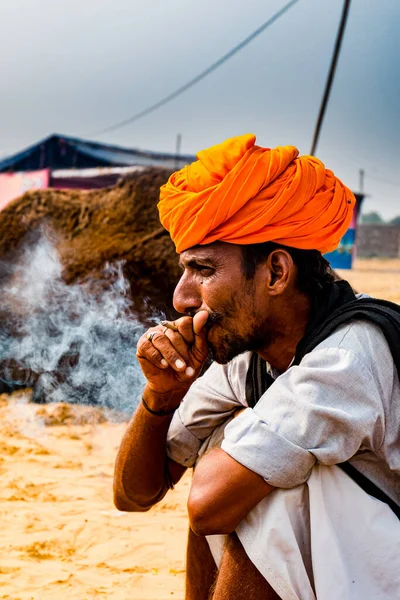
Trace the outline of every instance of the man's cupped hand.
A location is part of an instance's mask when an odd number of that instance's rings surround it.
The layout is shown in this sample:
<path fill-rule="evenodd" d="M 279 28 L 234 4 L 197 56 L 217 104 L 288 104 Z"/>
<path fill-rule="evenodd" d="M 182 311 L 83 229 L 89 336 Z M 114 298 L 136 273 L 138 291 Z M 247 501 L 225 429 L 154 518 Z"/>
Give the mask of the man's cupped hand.
<path fill-rule="evenodd" d="M 183 390 L 187 390 L 200 373 L 203 365 L 208 356 L 207 331 L 206 324 L 209 314 L 206 310 L 201 310 L 193 316 L 185 316 L 172 322 L 176 331 L 162 325 L 150 328 L 139 340 L 137 346 L 137 357 L 143 372 L 147 380 L 147 388 L 160 395 Z"/>

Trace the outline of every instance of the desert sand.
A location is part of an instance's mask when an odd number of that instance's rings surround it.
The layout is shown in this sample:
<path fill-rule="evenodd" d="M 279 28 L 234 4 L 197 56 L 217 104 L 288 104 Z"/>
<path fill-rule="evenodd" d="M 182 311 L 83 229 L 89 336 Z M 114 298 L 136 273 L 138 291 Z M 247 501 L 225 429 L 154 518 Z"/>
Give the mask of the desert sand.
<path fill-rule="evenodd" d="M 100 409 L 54 405 L 41 406 L 28 403 L 29 397 L 22 393 L 0 397 L 0 468 L 2 485 L 0 495 L 0 599 L 41 600 L 59 599 L 162 600 L 169 598 L 183 598 L 185 545 L 187 532 L 186 500 L 190 483 L 190 474 L 186 475 L 177 487 L 157 506 L 147 513 L 137 514 L 120 513 L 113 507 L 112 496 L 113 464 L 120 439 L 126 424 L 107 421 Z M 357 261 L 354 271 L 339 273 L 352 283 L 357 290 L 400 303 L 400 260 Z"/>
<path fill-rule="evenodd" d="M 0 416 L 0 467 L 2 482 L 0 497 L 0 599 L 42 600 L 64 598 L 70 600 L 105 599 L 126 600 L 182 598 L 184 575 L 184 558 L 187 529 L 185 502 L 190 480 L 188 475 L 176 491 L 172 491 L 167 499 L 148 513 L 130 514 L 117 511 L 112 502 L 113 463 L 125 424 L 105 423 L 100 409 L 81 409 L 67 405 L 41 406 L 27 403 L 23 395 L 15 394 L 10 398 L 1 395 Z"/>

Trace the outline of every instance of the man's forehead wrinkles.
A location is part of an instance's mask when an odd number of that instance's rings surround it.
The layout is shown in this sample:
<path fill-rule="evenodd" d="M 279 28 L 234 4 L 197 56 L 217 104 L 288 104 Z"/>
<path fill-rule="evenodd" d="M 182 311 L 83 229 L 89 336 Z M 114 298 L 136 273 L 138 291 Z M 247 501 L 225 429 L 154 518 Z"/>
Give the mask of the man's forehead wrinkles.
<path fill-rule="evenodd" d="M 185 253 L 180 255 L 179 264 L 182 266 L 187 265 L 190 263 L 194 263 L 200 261 L 205 261 L 211 263 L 215 263 L 215 254 L 212 250 L 208 250 L 204 249 L 204 250 L 189 251 L 185 251 Z"/>

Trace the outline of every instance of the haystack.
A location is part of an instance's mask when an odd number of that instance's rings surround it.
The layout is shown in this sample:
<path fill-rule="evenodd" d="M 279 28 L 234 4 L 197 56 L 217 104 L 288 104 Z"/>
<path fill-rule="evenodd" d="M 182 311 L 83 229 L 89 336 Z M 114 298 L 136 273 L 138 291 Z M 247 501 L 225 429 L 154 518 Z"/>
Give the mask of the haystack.
<path fill-rule="evenodd" d="M 124 260 L 124 273 L 129 281 L 136 309 L 141 319 L 145 322 L 152 308 L 165 312 L 168 316 L 172 315 L 172 292 L 179 276 L 177 255 L 168 234 L 160 225 L 157 208 L 160 186 L 168 179 L 169 171 L 158 168 L 150 168 L 133 174 L 113 187 L 99 190 L 84 191 L 74 190 L 44 190 L 28 192 L 8 205 L 0 214 L 0 260 L 2 264 L 2 278 L 6 277 L 12 270 L 12 264 L 26 245 L 33 243 L 41 234 L 44 228 L 52 232 L 63 265 L 63 277 L 68 284 L 82 280 L 103 278 L 104 264 Z"/>

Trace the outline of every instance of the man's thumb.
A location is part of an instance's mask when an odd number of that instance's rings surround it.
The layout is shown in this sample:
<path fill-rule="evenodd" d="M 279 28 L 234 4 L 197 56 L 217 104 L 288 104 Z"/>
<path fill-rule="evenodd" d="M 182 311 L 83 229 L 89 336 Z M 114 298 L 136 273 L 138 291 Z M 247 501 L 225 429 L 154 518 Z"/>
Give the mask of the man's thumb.
<path fill-rule="evenodd" d="M 194 315 L 193 320 L 193 330 L 196 336 L 201 334 L 206 322 L 207 322 L 209 315 L 208 311 L 204 310 L 201 310 Z"/>

